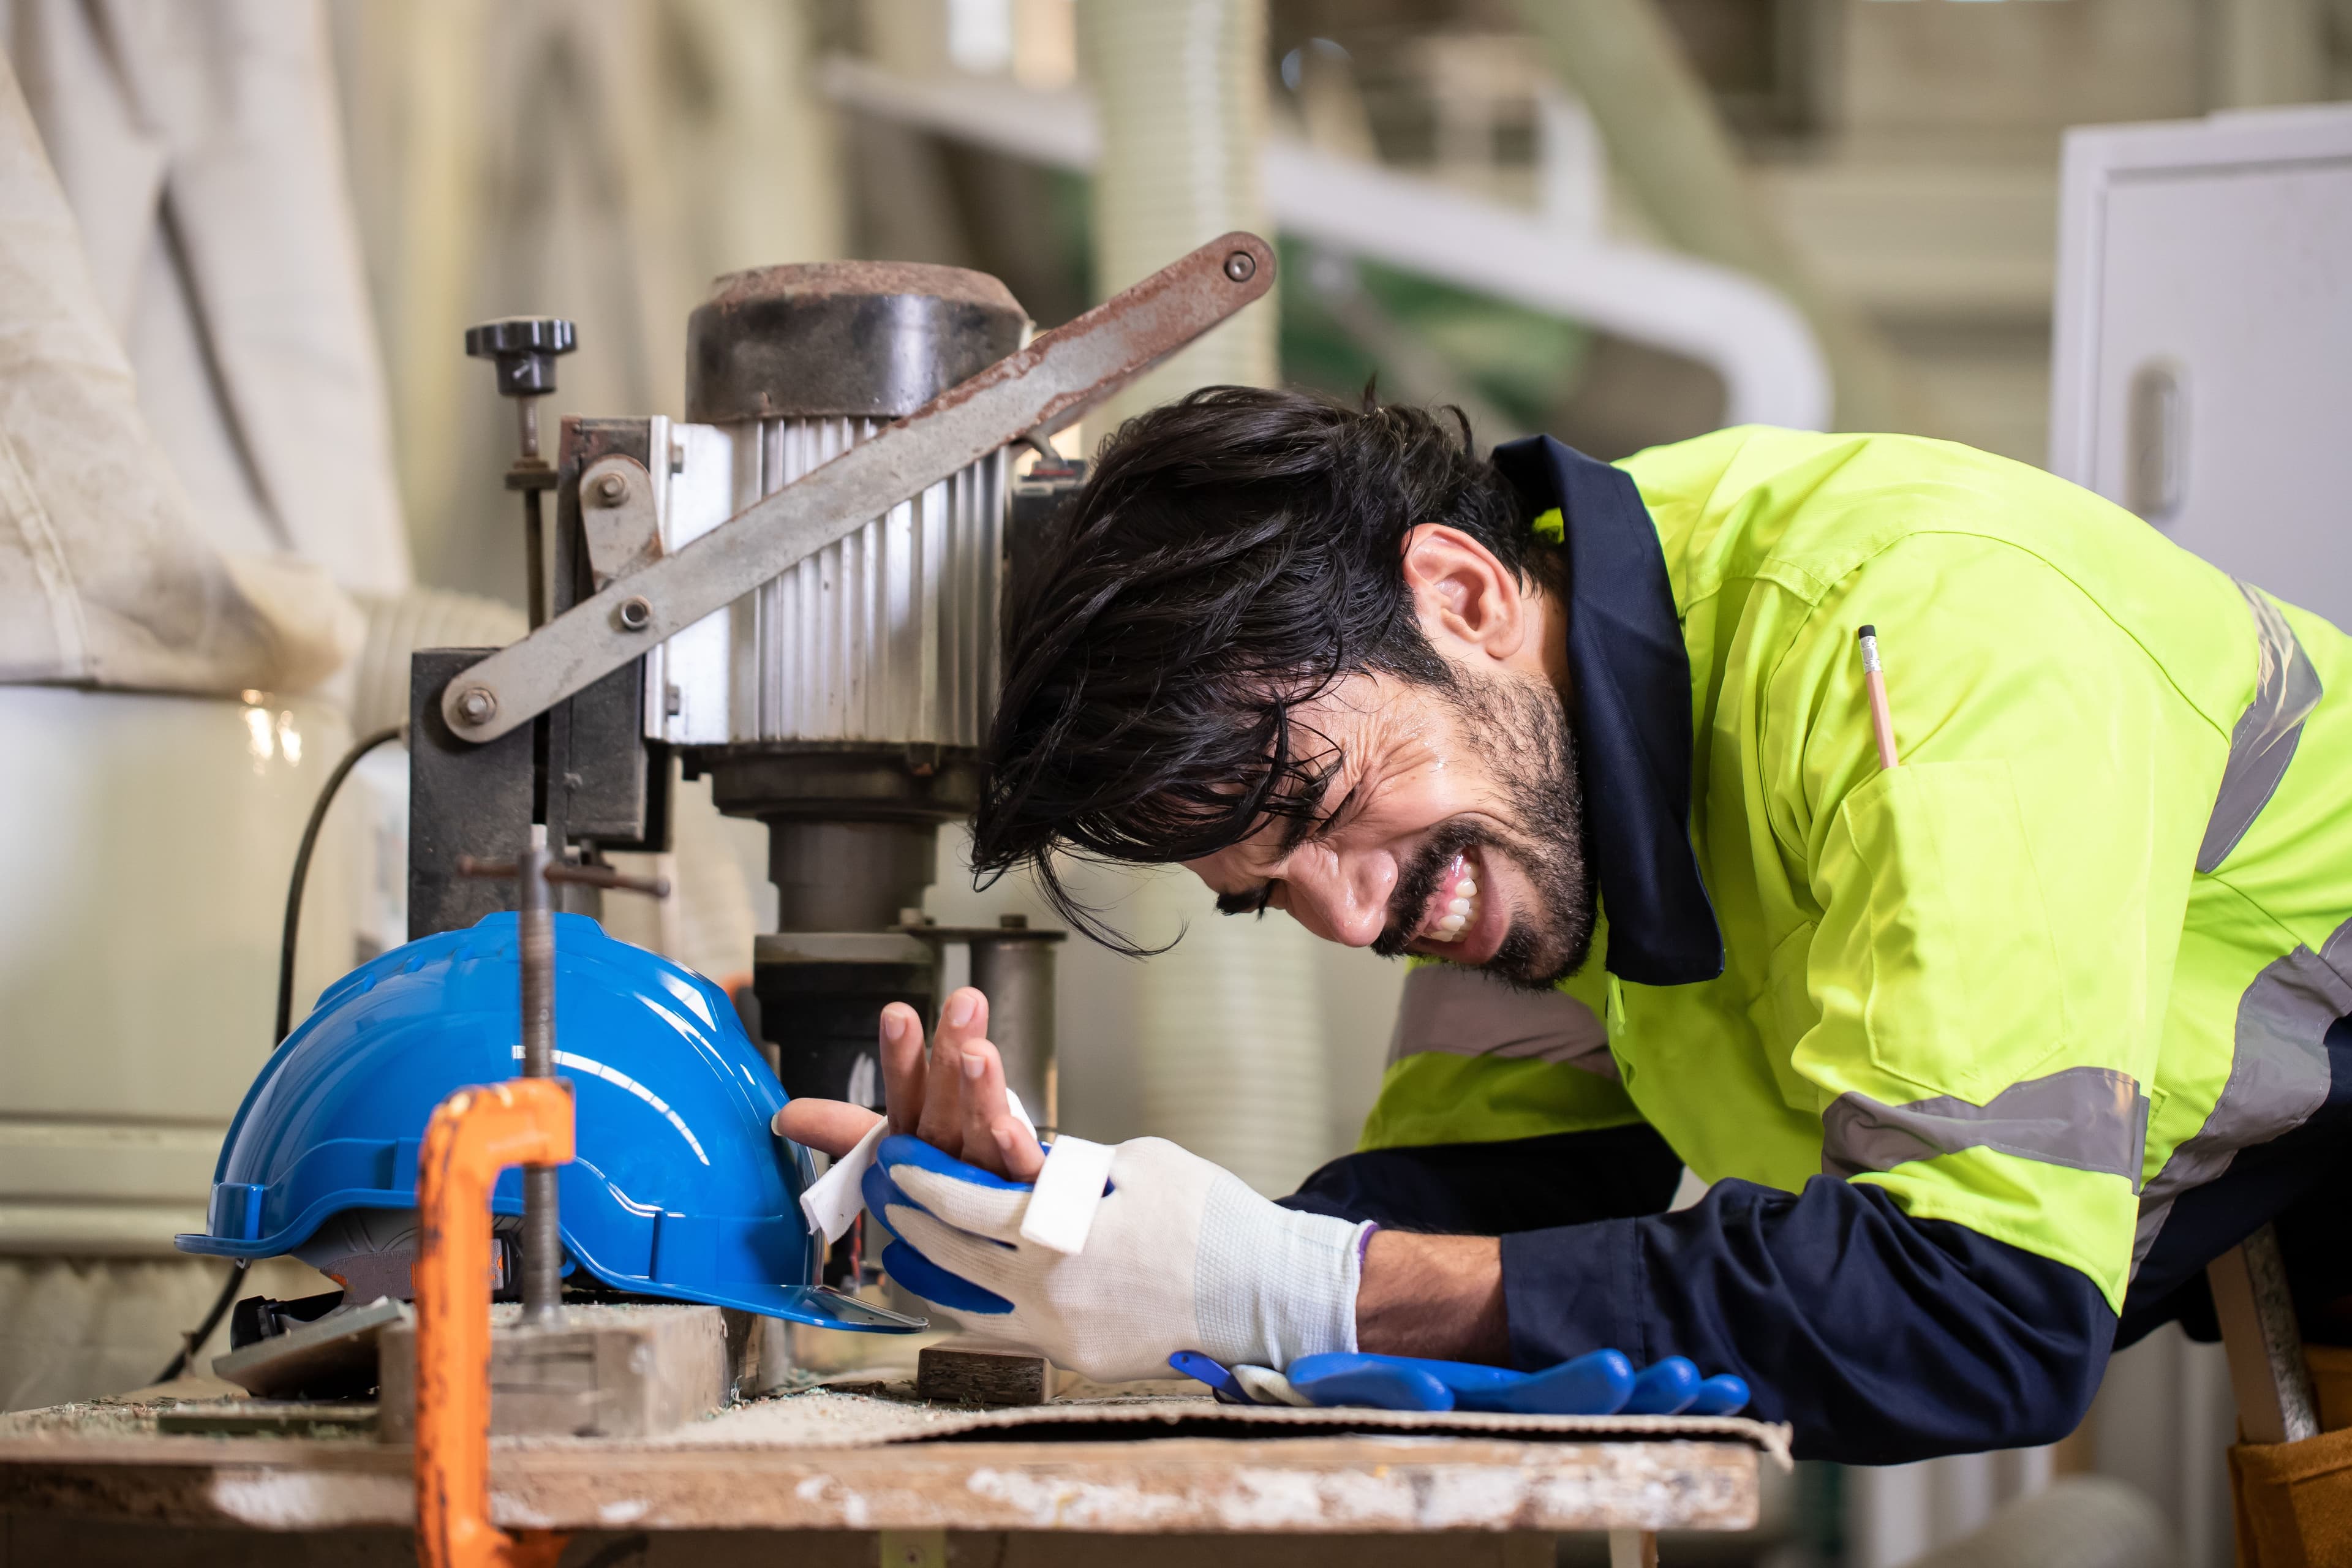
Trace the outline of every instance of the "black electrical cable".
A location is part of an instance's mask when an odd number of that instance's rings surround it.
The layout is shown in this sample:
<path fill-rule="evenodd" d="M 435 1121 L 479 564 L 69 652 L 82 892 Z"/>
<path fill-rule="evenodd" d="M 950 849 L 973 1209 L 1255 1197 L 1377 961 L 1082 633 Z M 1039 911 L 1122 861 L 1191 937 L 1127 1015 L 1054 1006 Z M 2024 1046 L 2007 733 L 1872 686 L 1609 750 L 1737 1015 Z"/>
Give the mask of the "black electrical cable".
<path fill-rule="evenodd" d="M 169 1364 L 153 1381 L 158 1384 L 173 1382 L 186 1370 L 196 1350 L 209 1339 L 233 1303 L 247 1267 L 247 1259 L 236 1258 L 220 1292 L 197 1328 L 182 1335 L 182 1347 Z"/>
<path fill-rule="evenodd" d="M 272 1049 L 290 1034 L 297 939 L 309 868 L 325 817 L 342 784 L 362 759 L 380 745 L 402 737 L 406 726 L 395 724 L 362 738 L 343 755 L 324 783 L 306 825 L 293 864 L 282 931 Z M 154 1383 L 169 1383 L 184 1373 L 196 1352 L 213 1334 L 235 1300 L 249 1260 L 236 1258 L 219 1293 L 197 1328 L 183 1335 L 182 1348 Z"/>
<path fill-rule="evenodd" d="M 293 865 L 281 937 L 280 962 L 272 1048 L 291 1033 L 296 946 L 305 884 L 315 845 L 330 807 L 343 782 L 362 758 L 379 746 L 400 738 L 405 731 L 405 725 L 394 725 L 362 738 L 346 752 L 326 780 L 307 823 Z"/>

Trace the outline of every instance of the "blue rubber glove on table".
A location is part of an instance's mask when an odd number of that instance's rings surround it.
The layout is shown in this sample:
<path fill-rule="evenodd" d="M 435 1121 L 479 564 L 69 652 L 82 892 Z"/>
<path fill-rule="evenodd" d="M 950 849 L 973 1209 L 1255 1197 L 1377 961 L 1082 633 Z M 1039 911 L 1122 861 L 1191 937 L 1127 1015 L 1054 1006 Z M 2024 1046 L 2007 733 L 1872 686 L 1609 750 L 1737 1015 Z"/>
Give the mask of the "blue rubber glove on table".
<path fill-rule="evenodd" d="M 1207 1384 L 1227 1402 L 1346 1406 L 1433 1412 L 1457 1410 L 1548 1415 L 1731 1415 L 1746 1405 L 1750 1393 L 1743 1379 L 1728 1374 L 1705 1378 L 1688 1359 L 1670 1355 L 1636 1373 L 1628 1357 L 1614 1350 L 1601 1350 L 1533 1373 L 1473 1363 L 1357 1352 L 1319 1353 L 1297 1359 L 1276 1375 L 1261 1367 L 1228 1367 L 1195 1352 L 1171 1356 L 1170 1366 Z"/>

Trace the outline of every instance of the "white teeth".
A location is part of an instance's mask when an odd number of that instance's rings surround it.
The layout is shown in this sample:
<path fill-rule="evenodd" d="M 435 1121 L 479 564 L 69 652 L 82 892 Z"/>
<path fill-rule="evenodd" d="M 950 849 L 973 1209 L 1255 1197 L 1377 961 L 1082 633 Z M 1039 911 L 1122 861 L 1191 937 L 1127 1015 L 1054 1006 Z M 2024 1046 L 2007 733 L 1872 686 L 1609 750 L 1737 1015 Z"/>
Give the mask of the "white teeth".
<path fill-rule="evenodd" d="M 1426 931 L 1430 939 L 1441 942 L 1453 942 L 1459 939 L 1476 916 L 1478 885 L 1469 874 L 1466 866 L 1461 866 L 1463 874 L 1454 885 L 1446 901 Z"/>

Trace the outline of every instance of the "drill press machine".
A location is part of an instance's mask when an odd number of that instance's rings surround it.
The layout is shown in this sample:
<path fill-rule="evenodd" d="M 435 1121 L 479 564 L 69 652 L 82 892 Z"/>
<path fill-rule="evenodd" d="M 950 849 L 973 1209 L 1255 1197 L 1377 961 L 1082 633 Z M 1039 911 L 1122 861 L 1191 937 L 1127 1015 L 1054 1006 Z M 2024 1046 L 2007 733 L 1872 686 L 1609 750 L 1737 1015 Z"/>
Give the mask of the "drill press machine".
<path fill-rule="evenodd" d="M 876 1019 L 892 999 L 931 1016 L 945 946 L 966 944 L 1012 1083 L 1046 1124 L 1053 1122 L 1051 944 L 1062 935 L 1019 924 L 945 930 L 923 920 L 940 825 L 968 815 L 978 800 L 977 754 L 995 696 L 999 599 L 1084 468 L 1054 455 L 1045 437 L 1271 288 L 1272 248 L 1239 232 L 1213 241 L 1066 326 L 1035 337 L 1020 305 L 997 279 L 961 269 L 887 262 L 774 267 L 724 277 L 688 322 L 688 418 L 565 416 L 551 464 L 540 458 L 536 400 L 554 389 L 554 359 L 574 344 L 571 323 L 545 318 L 493 321 L 467 335 L 519 407 L 520 452 L 506 482 L 523 495 L 533 631 L 510 647 L 423 649 L 412 662 L 410 937 L 471 924 L 512 897 L 506 885 L 463 875 L 460 862 L 509 858 L 538 826 L 559 858 L 666 847 L 673 752 L 688 778 L 708 774 L 719 809 L 765 823 L 780 917 L 751 954 L 760 1026 L 787 1092 L 881 1105 Z M 1041 459 L 1015 484 L 1009 448 L 1024 444 Z"/>

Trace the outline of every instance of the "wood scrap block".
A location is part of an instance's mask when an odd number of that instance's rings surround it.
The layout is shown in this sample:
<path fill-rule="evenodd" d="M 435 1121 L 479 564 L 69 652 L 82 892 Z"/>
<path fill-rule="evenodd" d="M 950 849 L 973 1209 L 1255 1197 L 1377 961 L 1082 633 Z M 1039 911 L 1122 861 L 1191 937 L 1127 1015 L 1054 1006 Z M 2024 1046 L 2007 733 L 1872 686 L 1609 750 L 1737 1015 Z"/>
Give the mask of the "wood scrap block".
<path fill-rule="evenodd" d="M 1053 1393 L 1053 1372 L 1047 1358 L 1036 1352 L 949 1343 L 926 1347 L 919 1352 L 916 1385 L 919 1398 L 941 1403 L 1005 1406 L 1041 1405 L 1049 1402 Z"/>
<path fill-rule="evenodd" d="M 2264 1224 L 2241 1244 L 2209 1262 L 2207 1273 L 2246 1442 L 2273 1445 L 2316 1436 L 2321 1430 L 2317 1403 L 2274 1227 Z"/>
<path fill-rule="evenodd" d="M 524 1330 L 517 1322 L 514 1306 L 492 1308 L 491 1429 L 494 1436 L 548 1435 L 612 1437 L 645 1436 L 667 1432 L 725 1406 L 730 1399 L 729 1338 L 719 1308 L 699 1305 L 566 1304 L 562 1328 Z M 383 1334 L 378 1434 L 386 1443 L 413 1441 L 416 1338 L 413 1322 L 389 1328 Z"/>

